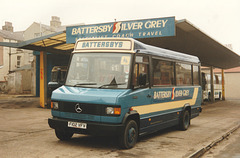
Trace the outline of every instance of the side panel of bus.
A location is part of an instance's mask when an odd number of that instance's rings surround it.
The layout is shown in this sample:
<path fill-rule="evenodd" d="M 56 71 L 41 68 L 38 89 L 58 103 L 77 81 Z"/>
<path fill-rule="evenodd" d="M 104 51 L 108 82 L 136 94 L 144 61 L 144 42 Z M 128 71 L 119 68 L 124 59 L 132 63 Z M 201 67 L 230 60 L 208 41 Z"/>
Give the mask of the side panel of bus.
<path fill-rule="evenodd" d="M 165 128 L 180 124 L 179 123 L 179 120 L 182 112 L 183 112 L 185 106 L 189 106 L 191 115 L 191 119 L 199 115 L 201 102 L 201 87 L 199 86 L 194 86 L 196 87 L 185 88 L 181 87 L 165 88 L 156 88 L 145 90 L 145 93 L 143 97 L 147 98 L 146 97 L 148 93 L 147 91 L 151 91 L 152 98 L 151 99 L 151 104 L 147 104 L 134 107 L 134 111 L 135 109 L 140 115 L 140 133 L 144 133 L 156 131 Z"/>
<path fill-rule="evenodd" d="M 134 75 L 143 73 L 149 75 L 149 81 L 151 86 L 140 89 L 134 90 L 135 94 L 134 96 L 136 99 L 133 109 L 139 113 L 140 117 L 140 134 L 152 132 L 179 124 L 180 118 L 186 107 L 190 114 L 190 119 L 198 116 L 201 110 L 202 90 L 200 83 L 200 66 L 196 64 L 188 63 L 182 63 L 178 61 L 165 60 L 160 58 L 152 58 L 149 63 L 145 56 L 142 60 L 137 59 L 135 60 L 141 62 L 136 62 L 135 67 L 138 67 L 143 68 L 137 73 L 137 68 L 135 73 L 134 71 Z M 147 71 L 148 66 L 151 71 Z"/>

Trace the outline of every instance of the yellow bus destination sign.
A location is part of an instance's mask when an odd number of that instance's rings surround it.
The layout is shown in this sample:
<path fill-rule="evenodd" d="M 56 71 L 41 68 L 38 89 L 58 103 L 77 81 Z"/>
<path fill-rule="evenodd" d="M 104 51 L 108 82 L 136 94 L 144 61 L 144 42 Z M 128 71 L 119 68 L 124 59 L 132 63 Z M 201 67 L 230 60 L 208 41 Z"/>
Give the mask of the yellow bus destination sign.
<path fill-rule="evenodd" d="M 67 27 L 66 30 L 66 42 L 69 43 L 75 43 L 78 39 L 85 38 L 105 38 L 109 37 L 120 38 L 118 37 L 125 38 L 147 38 L 158 37 L 171 36 L 175 36 L 175 17 L 165 17 L 167 18 L 163 18 L 147 19 L 143 20 L 125 21 L 108 23 L 100 24 L 84 25 Z"/>

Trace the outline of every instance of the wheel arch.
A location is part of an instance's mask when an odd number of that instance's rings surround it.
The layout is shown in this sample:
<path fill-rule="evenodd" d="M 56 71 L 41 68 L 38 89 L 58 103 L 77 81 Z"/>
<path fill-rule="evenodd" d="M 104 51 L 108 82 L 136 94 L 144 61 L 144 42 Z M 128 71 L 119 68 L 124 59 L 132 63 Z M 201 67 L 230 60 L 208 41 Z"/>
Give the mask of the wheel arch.
<path fill-rule="evenodd" d="M 139 129 L 140 127 L 140 117 L 139 113 L 135 110 L 131 111 L 125 114 L 125 115 L 123 119 L 122 123 L 125 124 L 128 122 L 126 121 L 133 120 L 137 123 Z"/>
<path fill-rule="evenodd" d="M 191 107 L 189 103 L 186 103 L 183 108 L 182 110 L 182 114 L 185 110 L 188 110 L 191 117 Z"/>

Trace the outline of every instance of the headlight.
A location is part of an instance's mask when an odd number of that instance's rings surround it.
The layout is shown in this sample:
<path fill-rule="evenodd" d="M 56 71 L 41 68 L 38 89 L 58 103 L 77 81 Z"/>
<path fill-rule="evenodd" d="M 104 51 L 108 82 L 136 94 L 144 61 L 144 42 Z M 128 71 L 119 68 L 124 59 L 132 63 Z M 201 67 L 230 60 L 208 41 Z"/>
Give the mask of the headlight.
<path fill-rule="evenodd" d="M 106 114 L 114 114 L 114 108 L 112 107 L 107 107 L 106 110 Z"/>
<path fill-rule="evenodd" d="M 58 102 L 51 102 L 51 106 L 53 110 L 54 108 L 56 111 L 59 107 Z"/>
<path fill-rule="evenodd" d="M 106 107 L 106 114 L 109 115 L 120 115 L 121 113 L 121 108 L 110 107 Z"/>

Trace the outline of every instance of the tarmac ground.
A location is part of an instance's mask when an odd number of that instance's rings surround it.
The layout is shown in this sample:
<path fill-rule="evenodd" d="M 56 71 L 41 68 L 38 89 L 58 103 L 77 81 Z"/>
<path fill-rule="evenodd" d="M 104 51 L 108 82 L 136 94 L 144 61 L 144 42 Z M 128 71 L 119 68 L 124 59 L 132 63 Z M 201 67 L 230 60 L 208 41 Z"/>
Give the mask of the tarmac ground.
<path fill-rule="evenodd" d="M 175 128 L 169 128 L 140 138 L 138 142 L 134 148 L 127 150 L 119 149 L 116 138 L 112 137 L 98 137 L 75 134 L 71 140 L 62 142 L 57 139 L 53 130 L 48 125 L 47 120 L 51 115 L 51 109 L 44 109 L 39 106 L 39 98 L 30 96 L 25 97 L 19 96 L 0 95 L 0 158 L 25 157 L 53 157 L 57 158 L 64 157 L 125 157 L 137 157 L 141 158 L 150 157 L 166 157 L 171 158 L 194 157 L 199 157 L 198 154 L 203 155 L 202 157 L 222 157 L 230 151 L 234 154 L 228 156 L 231 157 L 239 156 L 240 144 L 239 136 L 240 114 L 240 100 L 217 101 L 213 103 L 203 105 L 203 110 L 199 117 L 192 120 L 190 128 L 186 131 L 180 131 Z M 204 149 L 209 149 L 202 153 L 203 149 Z M 215 141 L 214 146 L 210 145 Z M 239 145 L 231 146 L 233 144 L 237 144 Z M 222 139 L 224 135 L 226 139 Z M 221 138 L 221 141 L 217 141 Z M 234 148 L 236 150 L 230 150 Z"/>

